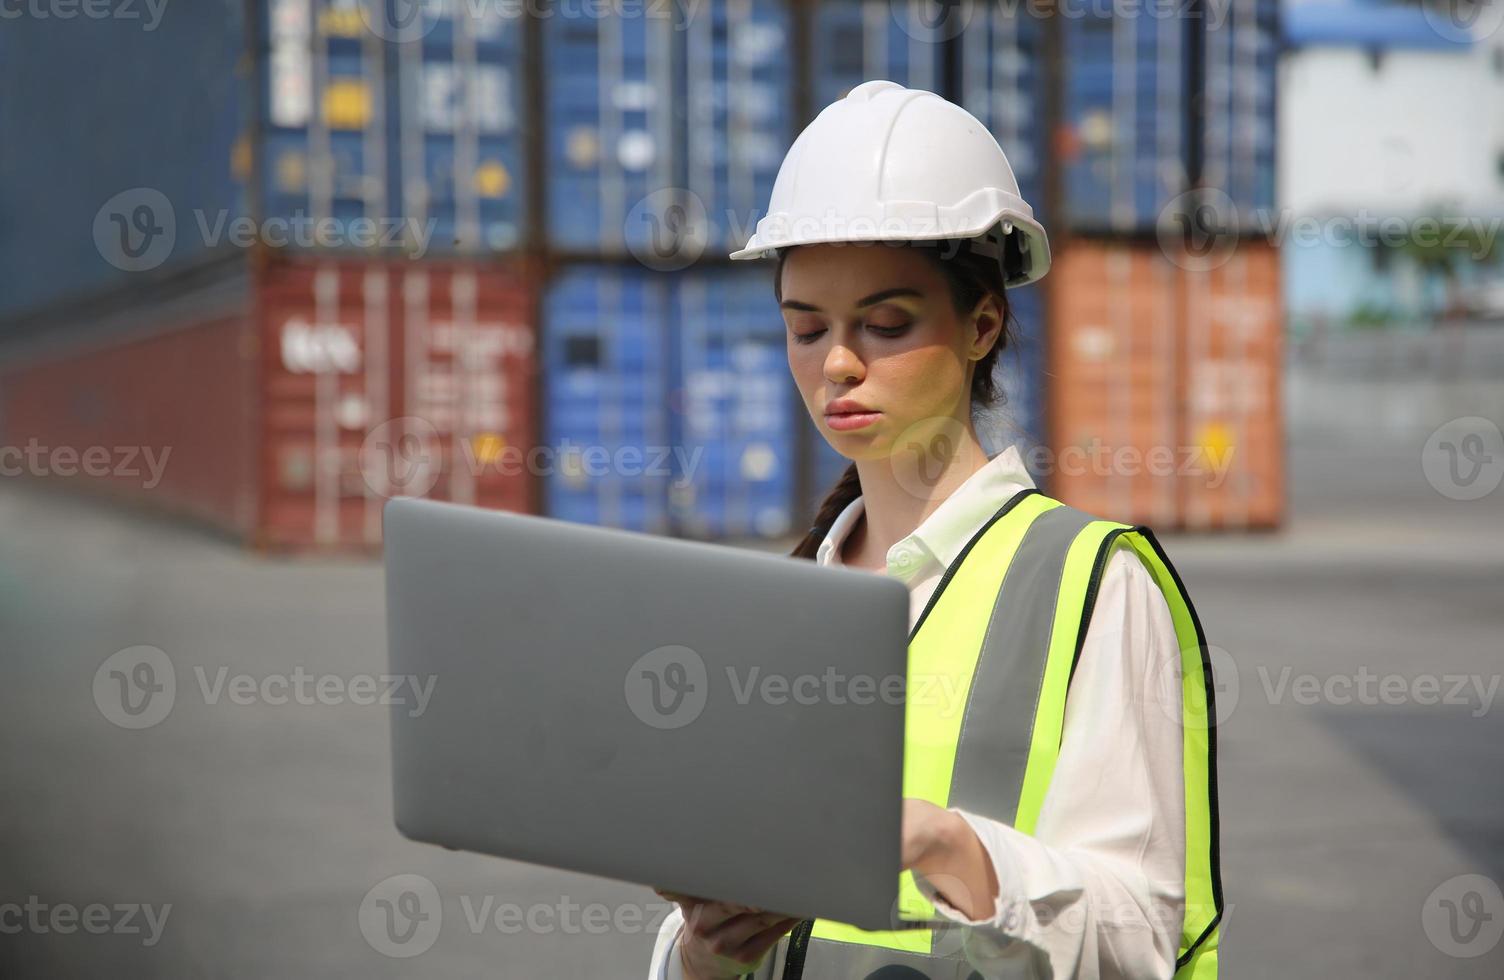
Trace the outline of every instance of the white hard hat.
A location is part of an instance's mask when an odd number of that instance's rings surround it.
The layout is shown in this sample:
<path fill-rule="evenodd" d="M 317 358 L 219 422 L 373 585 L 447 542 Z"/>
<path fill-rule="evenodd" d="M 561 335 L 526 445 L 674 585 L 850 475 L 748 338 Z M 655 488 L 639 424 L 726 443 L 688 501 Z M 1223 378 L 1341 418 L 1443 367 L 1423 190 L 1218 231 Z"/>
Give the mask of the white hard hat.
<path fill-rule="evenodd" d="M 852 88 L 846 97 L 827 106 L 797 137 L 784 159 L 774 183 L 768 210 L 745 247 L 731 253 L 732 260 L 775 257 L 779 248 L 824 242 L 973 239 L 973 250 L 999 258 L 1008 287 L 1038 281 L 1050 267 L 1048 236 L 1023 198 L 1003 150 L 984 125 L 963 108 L 929 91 L 906 88 L 890 80 L 871 80 Z"/>

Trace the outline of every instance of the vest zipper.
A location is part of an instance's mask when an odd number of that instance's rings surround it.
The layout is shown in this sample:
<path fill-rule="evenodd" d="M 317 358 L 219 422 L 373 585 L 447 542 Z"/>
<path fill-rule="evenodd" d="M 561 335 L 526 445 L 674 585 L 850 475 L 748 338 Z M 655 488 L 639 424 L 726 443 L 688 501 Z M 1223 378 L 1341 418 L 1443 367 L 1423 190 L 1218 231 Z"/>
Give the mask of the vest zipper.
<path fill-rule="evenodd" d="M 928 615 L 972 548 L 993 525 L 1012 510 L 1017 504 L 1030 495 L 1041 492 L 1036 488 L 1023 488 L 1004 503 L 996 513 L 976 532 L 946 569 L 909 634 L 909 643 L 913 641 Z M 807 947 L 815 919 L 805 919 L 790 933 L 789 944 L 782 980 L 802 980 Z"/>

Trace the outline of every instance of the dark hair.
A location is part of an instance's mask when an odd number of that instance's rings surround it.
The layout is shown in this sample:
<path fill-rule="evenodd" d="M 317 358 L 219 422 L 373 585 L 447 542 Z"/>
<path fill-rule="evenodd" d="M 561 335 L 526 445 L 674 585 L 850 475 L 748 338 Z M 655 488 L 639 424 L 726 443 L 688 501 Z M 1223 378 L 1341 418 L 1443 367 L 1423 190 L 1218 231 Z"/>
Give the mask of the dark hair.
<path fill-rule="evenodd" d="M 965 240 L 943 240 L 936 242 L 918 242 L 895 246 L 917 250 L 937 266 L 948 282 L 954 308 L 961 315 L 969 314 L 986 294 L 994 294 L 1001 304 L 1003 323 L 998 338 L 988 353 L 977 361 L 971 385 L 971 401 L 974 406 L 990 406 L 1000 395 L 994 377 L 994 368 L 1001 352 L 1013 344 L 1015 321 L 1006 292 L 1002 270 L 996 258 L 973 252 Z M 791 553 L 792 557 L 814 559 L 820 544 L 837 517 L 861 492 L 857 466 L 853 460 L 819 505 L 812 527 Z M 782 274 L 784 265 L 792 249 L 786 248 L 779 251 L 774 283 L 775 296 L 782 303 Z"/>

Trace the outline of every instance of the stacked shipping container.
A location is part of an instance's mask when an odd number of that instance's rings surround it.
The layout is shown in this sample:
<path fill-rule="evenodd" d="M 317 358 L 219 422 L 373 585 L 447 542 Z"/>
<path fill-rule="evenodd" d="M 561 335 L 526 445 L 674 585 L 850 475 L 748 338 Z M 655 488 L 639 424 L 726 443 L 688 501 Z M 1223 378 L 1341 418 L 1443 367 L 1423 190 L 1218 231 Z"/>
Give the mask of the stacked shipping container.
<path fill-rule="evenodd" d="M 778 0 L 713 0 L 682 29 L 666 17 L 629 17 L 617 12 L 584 19 L 556 18 L 543 31 L 551 110 L 550 157 L 557 164 L 549 196 L 550 248 L 561 259 L 544 303 L 547 440 L 554 447 L 567 440 L 587 452 L 550 473 L 547 500 L 554 515 L 641 530 L 707 537 L 777 536 L 791 525 L 794 440 L 781 319 L 773 302 L 768 266 L 728 266 L 723 257 L 744 242 L 766 202 L 791 133 L 790 9 Z"/>
<path fill-rule="evenodd" d="M 168 164 L 118 166 L 74 183 L 102 201 L 131 186 L 157 188 L 175 208 L 176 247 L 144 275 L 84 272 L 13 301 L 12 309 L 112 282 L 121 293 L 236 250 L 203 230 L 223 215 L 333 222 L 324 235 L 281 250 L 263 243 L 221 264 L 217 284 L 112 317 L 54 309 L 34 321 L 60 327 L 47 352 L 12 358 L 0 391 L 10 443 L 35 434 L 76 444 L 84 420 L 106 416 L 112 440 L 179 446 L 152 499 L 271 546 L 376 544 L 382 496 L 409 491 L 599 523 L 696 536 L 779 535 L 797 527 L 847 463 L 823 442 L 791 389 L 768 265 L 724 262 L 756 224 L 797 123 L 866 79 L 886 77 L 963 103 L 994 132 L 1056 244 L 1057 266 L 1045 283 L 1009 295 L 1019 332 L 997 368 L 1006 401 L 983 434 L 988 447 L 1053 445 L 1035 480 L 1081 506 L 1166 527 L 1276 524 L 1280 513 L 1277 280 L 1266 250 L 1243 245 L 1220 267 L 1151 238 L 1179 220 L 1193 183 L 1207 202 L 1233 201 L 1239 221 L 1272 202 L 1273 0 L 1221 12 L 1223 21 L 1092 11 L 1045 19 L 1032 8 L 968 0 L 949 9 L 899 0 L 709 0 L 681 24 L 681 11 L 553 11 L 536 29 L 499 7 L 426 2 L 401 26 L 381 0 L 269 0 L 224 11 L 186 11 L 160 38 L 218 55 L 196 64 L 207 105 L 178 107 L 199 134 L 187 173 L 222 176 L 186 181 Z M 1095 440 L 1105 446 L 1233 448 L 1233 466 L 1217 485 L 1065 471 L 1063 451 Z M 100 66 L 162 61 L 147 39 L 78 33 L 89 42 L 57 51 L 42 42 L 17 63 L 16 78 L 36 78 L 81 56 Z M 131 131 L 160 148 L 167 140 L 151 99 L 101 100 L 125 164 L 135 159 Z M 148 381 L 163 365 L 211 365 L 222 383 Z M 9 179 L 45 188 L 46 153 L 28 165 L 6 159 Z M 351 245 L 348 231 L 358 219 L 378 223 L 381 245 Z M 206 406 L 192 418 L 170 418 L 179 389 Z M 0 247 L 22 269 L 32 257 L 13 234 Z M 545 472 L 518 462 L 543 437 Z M 542 123 L 540 150 L 528 151 L 528 122 Z M 812 471 L 800 474 L 801 444 L 814 447 Z M 38 250 L 61 265 L 60 236 Z M 1050 159 L 1059 164 L 1058 199 L 1046 179 Z M 532 427 L 536 390 L 547 429 Z M 127 411 L 123 392 L 150 389 Z M 93 342 L 64 341 L 92 325 Z M 89 258 L 112 259 L 97 237 Z"/>
<path fill-rule="evenodd" d="M 1284 515 L 1284 478 L 1279 385 L 1282 331 L 1276 258 L 1271 245 L 1253 239 L 1259 212 L 1273 207 L 1276 0 L 1253 0 L 1230 7 L 1193 4 L 1189 16 L 1161 17 L 1139 8 L 1064 19 L 1062 34 L 1066 86 L 1060 139 L 1065 224 L 1047 286 L 1052 298 L 1049 355 L 1050 487 L 1067 502 L 1122 520 L 1193 529 L 1278 526 Z"/>

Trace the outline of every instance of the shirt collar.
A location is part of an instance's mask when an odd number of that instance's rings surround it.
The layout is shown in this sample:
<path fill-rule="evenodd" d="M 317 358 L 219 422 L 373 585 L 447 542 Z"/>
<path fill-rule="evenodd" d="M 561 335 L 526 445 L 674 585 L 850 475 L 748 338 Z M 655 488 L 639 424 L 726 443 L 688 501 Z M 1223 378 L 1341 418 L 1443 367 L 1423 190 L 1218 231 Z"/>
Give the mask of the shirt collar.
<path fill-rule="evenodd" d="M 941 565 L 948 567 L 979 528 L 1009 499 L 1021 490 L 1035 487 L 1015 444 L 990 457 L 987 463 L 959 486 L 908 536 L 895 544 L 893 548 L 917 543 L 934 556 Z M 823 565 L 835 563 L 839 548 L 864 512 L 864 498 L 859 494 L 838 515 L 816 551 L 816 562 Z"/>

